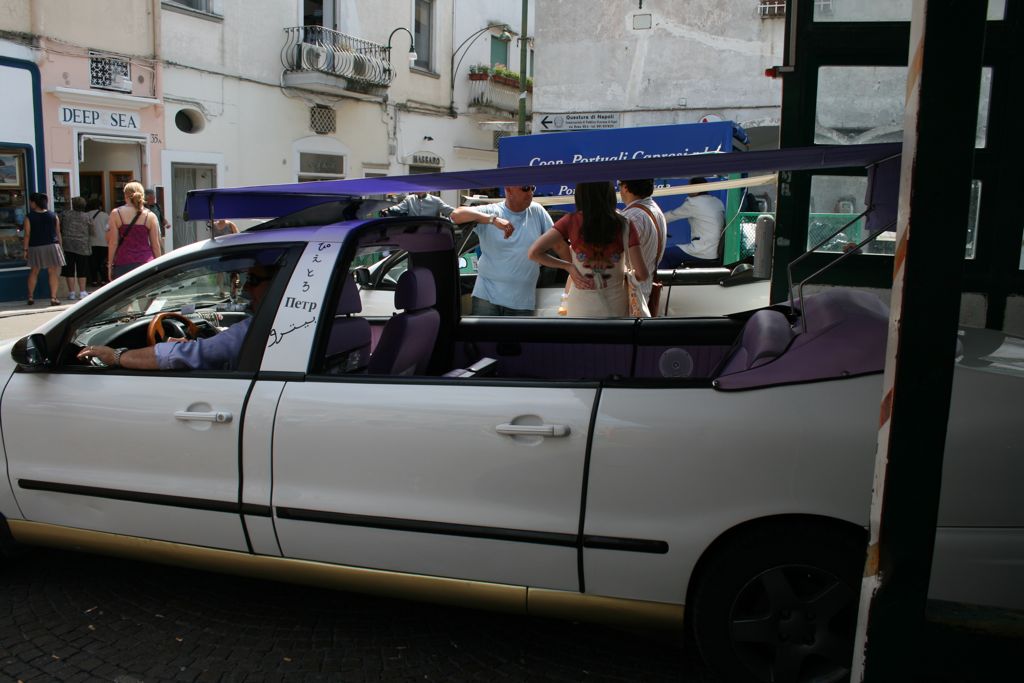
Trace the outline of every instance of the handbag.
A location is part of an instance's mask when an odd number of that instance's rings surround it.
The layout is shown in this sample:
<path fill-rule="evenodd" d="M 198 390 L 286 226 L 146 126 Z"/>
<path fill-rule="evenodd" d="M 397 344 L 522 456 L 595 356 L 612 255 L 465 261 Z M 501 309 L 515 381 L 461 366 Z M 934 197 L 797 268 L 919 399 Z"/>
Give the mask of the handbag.
<path fill-rule="evenodd" d="M 658 242 L 658 247 L 656 253 L 655 270 L 651 274 L 652 285 L 648 301 L 651 316 L 655 317 L 659 315 L 660 301 L 661 292 L 664 285 L 656 280 L 657 274 L 657 264 L 660 260 L 662 256 L 663 243 L 658 223 L 653 214 L 649 209 L 640 204 L 636 204 L 635 207 L 645 212 L 650 218 L 655 229 Z"/>
<path fill-rule="evenodd" d="M 629 222 L 625 221 L 623 232 L 623 244 L 624 250 L 623 254 L 625 267 L 624 283 L 627 293 L 629 316 L 634 317 L 651 317 L 651 312 L 648 303 L 641 290 L 640 284 L 630 266 L 628 238 L 629 230 Z"/>

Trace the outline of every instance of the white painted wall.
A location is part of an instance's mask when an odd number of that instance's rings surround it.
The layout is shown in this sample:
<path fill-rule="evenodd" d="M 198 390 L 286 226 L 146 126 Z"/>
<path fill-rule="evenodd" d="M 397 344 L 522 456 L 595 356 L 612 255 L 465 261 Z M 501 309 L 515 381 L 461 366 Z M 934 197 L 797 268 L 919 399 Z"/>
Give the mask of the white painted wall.
<path fill-rule="evenodd" d="M 539 3 L 538 10 L 536 86 L 534 92 L 535 120 L 547 114 L 574 112 L 620 112 L 622 127 L 694 122 L 707 114 L 715 114 L 751 129 L 778 126 L 782 83 L 764 76 L 765 69 L 781 63 L 785 25 L 783 18 L 761 19 L 757 14 L 757 3 L 746 0 L 649 0 L 618 3 L 596 3 L 583 0 Z"/>
<path fill-rule="evenodd" d="M 28 69 L 11 67 L 4 65 L 0 67 L 0 93 L 3 93 L 4 111 L 0 125 L 0 142 L 35 145 L 35 109 L 32 86 L 32 74 Z M 33 61 L 31 51 L 24 47 L 0 40 L 0 56 L 27 62 Z"/>
<path fill-rule="evenodd" d="M 163 91 L 166 110 L 166 153 L 178 163 L 199 163 L 210 154 L 221 154 L 217 183 L 222 186 L 294 182 L 298 175 L 298 150 L 345 154 L 347 177 L 361 177 L 367 172 L 407 173 L 410 158 L 420 152 L 441 157 L 444 171 L 496 166 L 491 130 L 480 127 L 481 117 L 465 115 L 468 65 L 489 60 L 489 45 L 485 35 L 473 43 L 455 79 L 457 117 L 450 116 L 452 49 L 473 32 L 498 19 L 519 31 L 521 5 L 500 0 L 436 0 L 431 48 L 432 70 L 410 68 L 406 59 L 410 36 L 399 30 L 392 39 L 392 61 L 397 74 L 385 98 L 354 98 L 345 93 L 330 95 L 280 87 L 285 28 L 301 25 L 301 2 L 274 0 L 221 0 L 219 21 L 166 10 L 162 12 Z M 397 27 L 413 30 L 414 0 L 384 0 L 372 3 L 338 0 L 336 7 L 338 31 L 384 45 Z M 309 127 L 309 109 L 314 103 L 334 107 L 338 130 L 330 136 L 316 136 Z M 202 113 L 203 130 L 193 134 L 182 133 L 175 125 L 175 113 L 184 108 Z M 518 67 L 518 49 L 513 39 L 509 67 Z M 458 203 L 457 194 L 444 193 L 446 201 Z M 169 164 L 163 163 L 164 177 L 169 179 Z"/>

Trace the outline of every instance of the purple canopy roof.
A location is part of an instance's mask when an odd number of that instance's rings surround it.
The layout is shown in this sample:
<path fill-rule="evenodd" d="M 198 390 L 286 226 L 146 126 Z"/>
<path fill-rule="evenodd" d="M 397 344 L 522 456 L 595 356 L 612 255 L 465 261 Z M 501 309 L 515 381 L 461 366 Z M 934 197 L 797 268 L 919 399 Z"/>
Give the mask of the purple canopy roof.
<path fill-rule="evenodd" d="M 510 186 L 526 184 L 568 184 L 636 178 L 676 178 L 722 174 L 865 167 L 901 153 L 900 143 L 881 143 L 868 145 L 826 146 L 759 151 L 693 155 L 606 162 L 512 167 L 399 176 L 200 190 L 190 192 L 185 203 L 187 220 L 206 220 L 210 218 L 267 218 L 281 216 L 310 206 L 351 196 Z"/>

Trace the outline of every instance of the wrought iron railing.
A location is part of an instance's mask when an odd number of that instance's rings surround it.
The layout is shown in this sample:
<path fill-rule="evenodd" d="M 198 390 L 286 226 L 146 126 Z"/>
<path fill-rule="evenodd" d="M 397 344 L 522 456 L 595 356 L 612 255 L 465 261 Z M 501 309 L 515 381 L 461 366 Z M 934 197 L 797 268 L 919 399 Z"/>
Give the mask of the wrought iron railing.
<path fill-rule="evenodd" d="M 90 87 L 107 90 L 111 90 L 128 93 L 132 93 L 133 85 L 131 75 L 130 62 L 127 58 L 91 50 L 89 54 L 90 64 Z"/>
<path fill-rule="evenodd" d="M 512 85 L 497 82 L 492 78 L 485 80 L 478 80 L 471 78 L 469 84 L 469 106 L 487 107 L 510 112 L 518 112 L 518 105 L 520 90 L 518 84 Z M 527 112 L 532 112 L 532 93 L 527 92 Z"/>
<path fill-rule="evenodd" d="M 396 74 L 390 62 L 390 49 L 382 45 L 354 37 L 320 26 L 302 26 L 285 29 L 286 41 L 281 54 L 282 64 L 287 72 L 313 71 L 341 77 L 351 82 L 368 86 L 388 87 Z"/>

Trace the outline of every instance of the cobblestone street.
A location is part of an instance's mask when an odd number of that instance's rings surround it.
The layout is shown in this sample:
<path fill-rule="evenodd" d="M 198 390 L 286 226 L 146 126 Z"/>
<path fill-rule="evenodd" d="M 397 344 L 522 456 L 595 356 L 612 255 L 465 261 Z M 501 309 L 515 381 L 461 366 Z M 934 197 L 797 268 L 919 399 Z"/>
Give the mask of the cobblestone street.
<path fill-rule="evenodd" d="M 712 683 L 692 647 L 685 647 L 669 632 L 640 633 L 584 624 L 519 617 L 390 600 L 57 551 L 37 550 L 6 562 L 0 573 L 0 680 L 43 681 L 351 681 L 497 680 L 518 681 L 686 681 Z"/>

